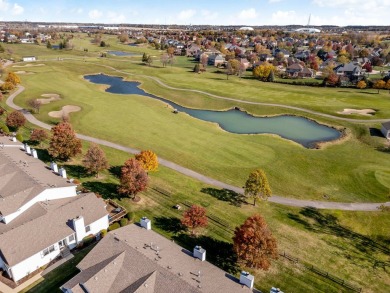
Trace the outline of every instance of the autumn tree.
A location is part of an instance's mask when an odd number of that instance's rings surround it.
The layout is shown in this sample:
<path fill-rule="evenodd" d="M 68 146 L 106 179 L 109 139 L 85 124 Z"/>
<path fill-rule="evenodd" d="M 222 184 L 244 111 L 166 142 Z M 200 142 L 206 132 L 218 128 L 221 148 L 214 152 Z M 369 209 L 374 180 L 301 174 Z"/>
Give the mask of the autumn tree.
<path fill-rule="evenodd" d="M 9 72 L 5 80 L 5 82 L 7 82 L 11 83 L 15 86 L 21 82 L 19 76 L 18 76 L 13 72 Z"/>
<path fill-rule="evenodd" d="M 18 111 L 14 111 L 7 115 L 6 122 L 7 126 L 16 130 L 20 127 L 22 126 L 26 123 L 26 119 L 24 115 L 20 112 Z"/>
<path fill-rule="evenodd" d="M 158 160 L 157 156 L 153 151 L 149 150 L 144 150 L 139 153 L 140 154 L 135 155 L 135 159 L 139 162 L 144 169 L 144 170 L 149 171 L 157 171 L 158 167 Z"/>
<path fill-rule="evenodd" d="M 201 54 L 200 58 L 200 62 L 203 66 L 205 68 L 207 67 L 208 61 L 209 58 L 207 54 L 203 53 L 204 54 Z"/>
<path fill-rule="evenodd" d="M 163 67 L 167 67 L 166 66 L 168 63 L 169 59 L 169 55 L 165 53 L 166 54 L 162 54 L 160 58 L 161 64 L 162 62 Z"/>
<path fill-rule="evenodd" d="M 147 63 L 148 57 L 148 53 L 147 55 L 144 51 L 142 58 L 142 62 Z"/>
<path fill-rule="evenodd" d="M 8 92 L 14 89 L 15 87 L 15 85 L 13 83 L 9 82 L 4 82 L 0 87 L 1 91 L 4 92 Z"/>
<path fill-rule="evenodd" d="M 168 52 L 166 53 L 170 56 L 174 56 L 173 55 L 175 51 L 175 48 L 173 47 L 168 47 L 166 51 Z"/>
<path fill-rule="evenodd" d="M 191 235 L 193 235 L 194 236 L 197 230 L 202 227 L 206 227 L 208 223 L 208 219 L 206 213 L 206 209 L 200 206 L 196 205 L 193 205 L 183 213 L 183 217 L 181 220 L 182 225 L 186 227 L 191 230 Z"/>
<path fill-rule="evenodd" d="M 367 63 L 364 64 L 362 68 L 363 69 L 365 69 L 367 73 L 368 72 L 371 73 L 373 69 L 371 64 L 367 62 Z"/>
<path fill-rule="evenodd" d="M 80 139 L 77 138 L 75 133 L 70 123 L 66 122 L 62 122 L 54 126 L 51 130 L 52 136 L 48 150 L 49 154 L 53 157 L 62 160 L 66 160 L 80 153 L 81 153 L 81 147 L 82 147 Z"/>
<path fill-rule="evenodd" d="M 249 197 L 254 199 L 254 205 L 256 205 L 256 200 L 259 199 L 267 200 L 271 195 L 271 190 L 266 176 L 264 171 L 260 169 L 256 169 L 250 173 L 244 187 L 244 192 L 245 196 Z"/>
<path fill-rule="evenodd" d="M 384 89 L 386 85 L 386 82 L 382 80 L 379 80 L 375 82 L 373 86 L 373 88 L 377 89 L 378 90 L 378 94 L 379 94 L 379 90 L 382 89 Z"/>
<path fill-rule="evenodd" d="M 240 67 L 240 61 L 239 61 L 236 59 L 230 59 L 228 62 L 228 64 L 230 64 L 231 71 L 231 75 L 235 75 L 239 73 Z"/>
<path fill-rule="evenodd" d="M 49 136 L 46 130 L 42 129 L 34 129 L 31 134 L 30 136 L 30 140 L 35 142 L 40 143 L 45 140 L 49 138 Z"/>
<path fill-rule="evenodd" d="M 387 81 L 385 85 L 385 89 L 389 90 L 389 95 L 390 93 L 390 79 L 388 80 Z"/>
<path fill-rule="evenodd" d="M 332 72 L 326 77 L 326 83 L 333 86 L 336 86 L 339 80 L 339 76 L 336 73 Z"/>
<path fill-rule="evenodd" d="M 41 102 L 39 99 L 31 99 L 27 101 L 28 106 L 29 106 L 33 109 L 34 109 L 38 114 L 42 103 Z"/>
<path fill-rule="evenodd" d="M 255 215 L 246 219 L 246 220 L 240 227 L 236 227 L 233 239 L 233 248 L 237 255 L 239 262 L 240 262 L 247 267 L 258 269 L 268 270 L 271 264 L 271 259 L 278 259 L 278 252 L 276 240 L 273 236 L 264 218 L 259 215 Z"/>
<path fill-rule="evenodd" d="M 367 86 L 366 82 L 364 80 L 360 80 L 357 84 L 356 87 L 360 89 L 365 89 Z"/>
<path fill-rule="evenodd" d="M 271 72 L 271 71 L 275 71 L 275 67 L 271 64 L 267 62 L 264 62 L 264 63 L 260 65 L 255 67 L 253 70 L 253 76 L 261 80 L 266 81 L 267 81 L 268 78 Z"/>
<path fill-rule="evenodd" d="M 146 62 L 148 65 L 149 66 L 153 63 L 153 59 L 151 55 L 148 55 Z"/>
<path fill-rule="evenodd" d="M 95 174 L 96 178 L 98 178 L 100 170 L 101 171 L 106 169 L 110 166 L 109 165 L 104 152 L 97 144 L 91 144 L 90 148 L 88 150 L 83 159 L 83 163 L 89 174 Z"/>
<path fill-rule="evenodd" d="M 128 33 L 124 32 L 122 32 L 118 37 L 118 38 L 121 43 L 125 43 L 129 42 L 129 38 Z"/>
<path fill-rule="evenodd" d="M 146 189 L 148 181 L 148 177 L 146 172 L 138 161 L 134 158 L 131 158 L 125 162 L 124 166 L 121 167 L 120 185 L 118 188 L 119 193 L 134 199 L 136 194 Z"/>

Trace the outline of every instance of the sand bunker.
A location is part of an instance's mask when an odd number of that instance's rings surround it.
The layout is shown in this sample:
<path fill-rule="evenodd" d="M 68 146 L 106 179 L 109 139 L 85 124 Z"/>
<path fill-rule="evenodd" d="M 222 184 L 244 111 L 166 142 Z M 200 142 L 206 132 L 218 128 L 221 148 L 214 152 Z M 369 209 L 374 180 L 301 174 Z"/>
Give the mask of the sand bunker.
<path fill-rule="evenodd" d="M 376 111 L 372 109 L 363 109 L 359 110 L 357 109 L 345 109 L 341 112 L 336 112 L 339 114 L 348 114 L 346 115 L 353 114 L 357 114 L 367 116 L 371 116 L 376 113 Z"/>
<path fill-rule="evenodd" d="M 20 65 L 15 65 L 11 66 L 16 68 L 19 67 L 19 68 L 22 67 L 32 67 L 39 66 L 43 66 L 46 64 L 32 64 L 28 63 L 30 64 Z"/>
<path fill-rule="evenodd" d="M 56 94 L 42 94 L 41 96 L 46 98 L 44 98 L 36 99 L 42 104 L 48 104 L 53 101 L 60 100 L 60 95 Z"/>
<path fill-rule="evenodd" d="M 19 71 L 16 71 L 15 74 L 24 75 L 34 74 L 34 72 Z"/>
<path fill-rule="evenodd" d="M 70 114 L 68 113 L 77 112 L 81 110 L 82 109 L 78 106 L 71 105 L 67 105 L 62 107 L 62 110 L 58 111 L 52 111 L 48 113 L 49 116 L 55 118 L 59 118 L 66 117 Z"/>

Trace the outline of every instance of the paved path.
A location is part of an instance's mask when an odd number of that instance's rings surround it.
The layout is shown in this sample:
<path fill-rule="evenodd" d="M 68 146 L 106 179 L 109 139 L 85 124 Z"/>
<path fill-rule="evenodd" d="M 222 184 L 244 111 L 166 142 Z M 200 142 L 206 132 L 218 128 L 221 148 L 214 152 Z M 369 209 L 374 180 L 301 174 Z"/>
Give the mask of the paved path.
<path fill-rule="evenodd" d="M 314 207 L 320 209 L 330 209 L 356 211 L 376 211 L 382 203 L 352 203 L 330 202 L 321 201 L 303 200 L 282 197 L 274 194 L 268 201 L 284 205 L 298 207 Z M 159 163 L 164 166 L 169 168 L 207 184 L 221 188 L 229 189 L 239 193 L 243 193 L 243 189 L 235 186 L 230 185 L 212 178 L 206 176 L 189 169 L 167 160 L 159 158 Z M 6 104 L 12 108 L 22 111 L 28 121 L 36 125 L 46 129 L 51 129 L 51 126 L 36 119 L 32 114 L 18 106 L 13 102 L 14 98 L 24 90 L 24 86 L 19 86 L 17 90 L 8 97 Z M 80 134 L 76 134 L 78 138 L 123 151 L 133 154 L 138 154 L 140 150 L 128 147 L 104 140 Z M 390 202 L 387 202 L 383 204 L 390 207 Z"/>

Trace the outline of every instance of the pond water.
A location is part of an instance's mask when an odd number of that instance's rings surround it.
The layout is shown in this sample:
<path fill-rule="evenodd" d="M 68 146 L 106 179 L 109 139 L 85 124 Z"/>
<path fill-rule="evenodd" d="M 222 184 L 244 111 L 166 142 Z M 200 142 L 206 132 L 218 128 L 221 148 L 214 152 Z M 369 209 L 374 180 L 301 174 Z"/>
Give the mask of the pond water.
<path fill-rule="evenodd" d="M 133 56 L 140 55 L 139 53 L 135 53 L 120 51 L 107 51 L 108 54 L 116 56 Z"/>
<path fill-rule="evenodd" d="M 310 148 L 315 147 L 316 143 L 325 141 L 329 141 L 337 139 L 341 136 L 340 132 L 334 129 L 303 117 L 285 115 L 270 117 L 255 117 L 237 109 L 225 111 L 217 111 L 193 109 L 184 107 L 172 102 L 148 93 L 139 88 L 140 83 L 125 81 L 120 77 L 110 76 L 101 74 L 95 75 L 88 75 L 84 77 L 92 83 L 109 85 L 110 87 L 105 90 L 108 92 L 118 94 L 133 94 L 140 95 L 156 99 L 164 102 L 170 105 L 179 112 L 184 112 L 196 118 L 207 121 L 218 123 L 222 129 L 232 133 L 241 134 L 260 134 L 265 133 L 276 134 L 284 138 L 295 141 L 306 147 Z"/>

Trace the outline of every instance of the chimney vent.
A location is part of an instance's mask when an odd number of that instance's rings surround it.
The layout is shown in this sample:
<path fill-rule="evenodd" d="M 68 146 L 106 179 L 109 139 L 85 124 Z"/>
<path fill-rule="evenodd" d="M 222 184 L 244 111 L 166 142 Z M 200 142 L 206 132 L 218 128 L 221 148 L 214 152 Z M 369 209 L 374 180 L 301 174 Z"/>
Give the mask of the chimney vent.
<path fill-rule="evenodd" d="M 25 147 L 26 153 L 30 155 L 31 155 L 31 150 L 30 145 L 29 147 L 26 143 Z"/>
<path fill-rule="evenodd" d="M 51 170 L 56 173 L 58 173 L 58 167 L 56 163 L 55 162 L 51 162 Z"/>
<path fill-rule="evenodd" d="M 33 158 L 36 158 L 37 160 L 38 156 L 37 151 L 34 149 L 31 150 L 31 151 Z"/>
<path fill-rule="evenodd" d="M 252 289 L 254 284 L 254 276 L 249 274 L 249 272 L 243 271 L 242 271 L 240 275 L 240 284 L 242 284 Z"/>
<path fill-rule="evenodd" d="M 140 221 L 140 223 L 141 227 L 145 228 L 147 230 L 151 230 L 151 223 L 150 219 L 149 219 L 146 217 L 142 217 Z"/>
<path fill-rule="evenodd" d="M 62 167 L 59 169 L 60 176 L 64 178 L 67 178 L 66 170 Z"/>
<path fill-rule="evenodd" d="M 195 247 L 193 251 L 193 257 L 200 259 L 201 261 L 205 261 L 206 259 L 206 250 L 204 249 L 200 246 L 195 246 Z"/>
<path fill-rule="evenodd" d="M 13 138 L 12 136 L 12 141 L 15 142 L 17 142 L 17 140 L 15 136 Z"/>

